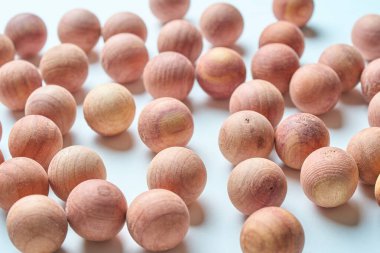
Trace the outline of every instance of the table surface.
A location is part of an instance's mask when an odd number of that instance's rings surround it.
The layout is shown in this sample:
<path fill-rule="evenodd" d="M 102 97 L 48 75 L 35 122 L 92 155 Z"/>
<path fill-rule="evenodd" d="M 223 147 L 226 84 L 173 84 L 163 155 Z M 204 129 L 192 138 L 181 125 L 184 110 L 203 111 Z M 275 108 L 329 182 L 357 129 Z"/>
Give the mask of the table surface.
<path fill-rule="evenodd" d="M 196 151 L 204 161 L 208 172 L 208 183 L 199 201 L 189 207 L 191 215 L 191 227 L 183 243 L 169 252 L 183 253 L 240 252 L 239 237 L 241 228 L 245 218 L 230 203 L 227 192 L 227 180 L 232 167 L 221 154 L 218 147 L 218 135 L 221 124 L 228 117 L 228 101 L 214 101 L 207 96 L 196 83 L 186 103 L 194 114 L 195 128 L 193 137 L 188 147 Z M 380 252 L 380 210 L 373 196 L 373 188 L 360 185 L 353 197 L 348 203 L 338 208 L 328 209 L 319 208 L 309 201 L 302 191 L 299 181 L 299 172 L 284 168 L 288 183 L 288 193 L 282 206 L 292 212 L 302 222 L 305 232 L 306 240 L 304 252 L 342 253 L 359 252 Z M 137 106 L 137 115 L 129 130 L 117 137 L 103 138 L 99 136 L 88 127 L 83 117 L 82 106 L 83 99 L 90 89 L 98 84 L 111 81 L 102 68 L 99 62 L 99 54 L 104 42 L 100 41 L 91 56 L 91 63 L 89 76 L 82 90 L 75 95 L 78 105 L 77 119 L 70 133 L 64 137 L 64 146 L 75 145 L 82 145 L 90 147 L 101 155 L 107 168 L 108 180 L 121 188 L 129 203 L 139 194 L 147 190 L 146 179 L 147 167 L 154 154 L 140 141 L 137 130 L 137 117 L 142 109 L 153 98 L 145 92 L 141 81 L 126 86 L 134 95 Z M 55 1 L 32 0 L 26 1 L 9 1 L 0 8 L 0 32 L 4 29 L 6 22 L 14 15 L 21 12 L 33 12 L 43 18 L 47 25 L 49 34 L 48 41 L 42 52 L 59 43 L 56 32 L 57 23 L 62 15 L 72 8 L 81 7 L 91 10 L 98 16 L 102 23 L 115 12 L 124 11 L 132 11 L 142 16 L 148 27 L 147 47 L 151 57 L 157 54 L 156 42 L 161 25 L 150 12 L 147 1 L 117 0 L 97 1 L 91 0 L 73 1 L 75 0 Z M 360 17 L 368 13 L 380 11 L 380 0 L 315 0 L 315 12 L 307 27 L 303 29 L 306 37 L 306 49 L 301 61 L 302 65 L 316 62 L 324 48 L 335 43 L 351 43 L 350 36 L 353 24 Z M 368 127 L 367 118 L 367 105 L 363 100 L 358 87 L 350 93 L 343 95 L 336 107 L 331 111 L 321 117 L 329 128 L 331 136 L 331 145 L 345 149 L 350 138 L 361 129 Z M 243 55 L 247 68 L 247 80 L 251 79 L 250 68 L 250 61 L 257 48 L 259 35 L 265 26 L 275 21 L 269 0 L 230 0 L 242 12 L 245 22 L 245 31 L 235 46 Z M 102 243 L 88 242 L 82 239 L 70 229 L 60 253 L 99 253 L 146 252 L 131 239 L 125 226 L 115 239 Z M 0 120 L 3 125 L 3 138 L 0 145 L 6 159 L 10 158 L 7 143 L 7 137 L 14 122 L 21 117 L 23 113 L 11 112 L 0 104 Z M 214 0 L 193 0 L 186 18 L 197 26 L 202 12 Z M 0 210 L 0 252 L 9 253 L 17 252 L 7 236 L 5 225 L 6 214 Z M 294 114 L 297 110 L 286 95 L 286 111 L 284 117 Z M 270 158 L 281 165 L 281 162 L 273 150 Z M 205 41 L 204 51 L 210 48 L 210 44 Z M 54 195 L 50 190 L 50 196 L 59 201 Z"/>

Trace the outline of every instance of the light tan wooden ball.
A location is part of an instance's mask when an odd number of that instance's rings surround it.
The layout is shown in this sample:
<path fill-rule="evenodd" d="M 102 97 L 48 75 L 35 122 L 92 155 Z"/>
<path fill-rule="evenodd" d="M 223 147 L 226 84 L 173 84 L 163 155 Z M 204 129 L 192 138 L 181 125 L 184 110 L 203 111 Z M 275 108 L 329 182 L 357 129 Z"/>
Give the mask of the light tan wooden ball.
<path fill-rule="evenodd" d="M 0 35 L 0 66 L 1 66 L 8 62 L 13 60 L 15 56 L 15 49 L 14 45 L 12 41 L 7 35 L 1 34 Z"/>
<path fill-rule="evenodd" d="M 380 127 L 380 93 L 377 93 L 371 100 L 368 107 L 368 121 L 370 126 L 373 127 Z"/>
<path fill-rule="evenodd" d="M 352 29 L 351 37 L 353 45 L 361 52 L 363 56 L 366 60 L 371 61 L 380 58 L 380 46 L 378 42 L 380 38 L 380 15 L 376 14 L 367 14 L 356 21 Z"/>
<path fill-rule="evenodd" d="M 374 96 L 380 91 L 380 59 L 376 59 L 367 65 L 364 70 L 361 76 L 361 88 L 363 97 L 366 102 L 369 103 Z"/>
<path fill-rule="evenodd" d="M 275 16 L 278 20 L 285 20 L 291 22 L 300 27 L 305 26 L 312 16 L 314 9 L 314 0 L 273 0 L 273 12 Z"/>
<path fill-rule="evenodd" d="M 179 19 L 183 18 L 187 12 L 190 6 L 190 0 L 149 0 L 149 6 L 154 16 L 162 22 L 165 23 L 172 20 Z"/>
<path fill-rule="evenodd" d="M 106 22 L 103 27 L 102 32 L 103 37 L 105 42 L 114 35 L 121 33 L 131 33 L 136 35 L 146 42 L 147 36 L 147 28 L 143 19 L 138 15 L 131 12 L 119 12 L 112 15 Z"/>

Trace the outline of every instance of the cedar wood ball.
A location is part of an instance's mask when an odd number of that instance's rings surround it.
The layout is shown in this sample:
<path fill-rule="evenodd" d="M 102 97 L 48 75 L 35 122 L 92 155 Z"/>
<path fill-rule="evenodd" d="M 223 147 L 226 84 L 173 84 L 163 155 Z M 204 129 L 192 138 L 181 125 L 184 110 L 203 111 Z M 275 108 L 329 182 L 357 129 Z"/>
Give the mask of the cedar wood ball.
<path fill-rule="evenodd" d="M 369 14 L 364 16 L 357 20 L 353 27 L 351 36 L 353 44 L 362 54 L 365 59 L 369 61 L 376 60 L 374 59 L 380 58 L 380 45 L 378 42 L 380 39 L 380 15 L 376 14 Z"/>
<path fill-rule="evenodd" d="M 179 19 L 183 18 L 187 12 L 190 6 L 190 0 L 149 0 L 149 6 L 154 16 L 158 19 L 163 23 L 165 23 L 172 20 Z"/>
<path fill-rule="evenodd" d="M 15 56 L 15 48 L 12 41 L 10 39 L 7 35 L 1 34 L 0 35 L 0 66 L 1 66 L 10 61 L 14 60 Z"/>
<path fill-rule="evenodd" d="M 371 100 L 368 107 L 368 121 L 370 126 L 373 127 L 380 127 L 380 93 L 377 93 Z"/>
<path fill-rule="evenodd" d="M 143 19 L 139 16 L 131 12 L 119 12 L 112 15 L 105 23 L 102 30 L 102 34 L 105 42 L 114 35 L 122 33 L 131 33 L 136 35 L 142 39 L 145 42 L 147 38 L 147 28 Z"/>
<path fill-rule="evenodd" d="M 278 20 L 285 20 L 291 22 L 300 27 L 305 26 L 312 16 L 314 9 L 314 0 L 273 0 L 273 12 L 275 16 Z"/>
<path fill-rule="evenodd" d="M 361 76 L 361 88 L 364 99 L 368 104 L 374 96 L 380 91 L 380 58 L 369 63 L 365 68 Z"/>

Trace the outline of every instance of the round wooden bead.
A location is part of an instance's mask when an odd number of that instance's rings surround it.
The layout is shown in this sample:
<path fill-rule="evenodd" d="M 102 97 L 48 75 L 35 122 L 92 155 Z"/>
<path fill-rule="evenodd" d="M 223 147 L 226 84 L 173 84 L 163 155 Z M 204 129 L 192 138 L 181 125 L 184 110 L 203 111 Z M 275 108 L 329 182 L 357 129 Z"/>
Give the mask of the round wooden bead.
<path fill-rule="evenodd" d="M 46 84 L 54 84 L 59 85 L 65 88 L 71 92 L 75 92 L 79 90 L 83 85 L 88 75 L 88 67 L 89 69 L 88 59 L 84 51 L 77 46 L 73 44 L 66 43 L 54 47 L 48 50 L 43 56 L 40 63 L 40 68 L 42 76 Z"/>
<path fill-rule="evenodd" d="M 121 33 L 129 33 L 134 34 L 139 37 L 145 42 L 147 38 L 147 28 L 143 19 L 139 16 L 131 12 L 118 12 L 111 16 L 106 22 L 103 27 L 102 32 L 103 37 L 105 42 L 114 35 Z"/>
<path fill-rule="evenodd" d="M 369 103 L 374 96 L 380 91 L 380 59 L 377 59 L 368 64 L 365 68 L 361 76 L 361 86 L 362 94 L 366 102 Z"/>
<path fill-rule="evenodd" d="M 289 212 L 279 207 L 266 207 L 252 214 L 244 223 L 240 236 L 240 243 L 243 253 L 257 253 L 255 252 L 266 253 L 280 252 L 287 253 L 301 253 L 303 250 L 305 239 L 304 231 L 302 226 L 295 216 L 294 216 Z"/>
<path fill-rule="evenodd" d="M 188 209 L 186 205 L 180 197 L 170 191 L 162 189 L 155 189 L 143 193 L 136 197 L 130 205 L 127 215 L 127 223 L 129 231 L 133 239 L 141 246 L 145 249 L 151 251 L 163 251 L 171 249 L 177 246 L 184 238 L 188 230 L 190 221 Z"/>
<path fill-rule="evenodd" d="M 202 36 L 199 30 L 189 22 L 185 20 L 173 20 L 164 25 L 161 30 L 159 34 L 157 43 L 159 52 L 173 51 L 181 54 L 187 57 L 191 62 L 195 62 L 201 53 L 203 46 Z"/>
<path fill-rule="evenodd" d="M 13 60 L 15 56 L 15 48 L 12 41 L 8 36 L 1 34 L 0 35 L 0 66 L 1 66 L 8 62 Z"/>
<path fill-rule="evenodd" d="M 101 35 L 101 24 L 96 15 L 88 10 L 84 9 L 73 9 L 63 15 L 58 25 L 58 37 L 62 43 L 70 43 L 74 44 L 78 46 L 84 51 L 88 53 L 94 48 L 98 41 Z"/>
<path fill-rule="evenodd" d="M 55 194 L 64 201 L 66 201 L 71 191 L 79 184 L 90 179 L 106 179 L 106 169 L 102 159 L 95 151 L 83 146 L 75 145 L 63 149 L 55 155 L 49 165 L 48 174 L 50 185 Z"/>
<path fill-rule="evenodd" d="M 278 20 L 285 20 L 291 22 L 300 27 L 305 26 L 312 16 L 314 9 L 314 0 L 273 0 L 273 12 L 275 16 Z"/>
<path fill-rule="evenodd" d="M 302 166 L 300 177 L 302 188 L 307 197 L 318 206 L 329 208 L 339 206 L 347 202 L 353 196 L 358 184 L 358 168 L 352 156 L 339 148 L 331 147 L 323 147 L 311 153 L 305 160 Z"/>
<path fill-rule="evenodd" d="M 376 200 L 379 205 L 380 205 L 380 177 L 379 175 L 376 181 L 375 188 L 375 190 L 374 191 Z"/>
<path fill-rule="evenodd" d="M 136 107 L 133 96 L 126 87 L 116 83 L 110 83 L 97 86 L 87 94 L 83 104 L 83 110 L 85 119 L 88 125 L 97 133 L 104 136 L 111 136 L 119 134 L 129 128 L 134 119 Z"/>
<path fill-rule="evenodd" d="M 377 93 L 371 100 L 368 107 L 368 121 L 370 126 L 373 127 L 380 127 L 380 93 Z"/>
<path fill-rule="evenodd" d="M 6 222 L 8 233 L 11 240 L 18 250 L 26 253 L 43 252 L 55 252 L 61 247 L 67 235 L 68 225 L 65 212 L 56 202 L 43 195 L 32 195 L 23 198 L 16 202 L 9 211 Z"/>
<path fill-rule="evenodd" d="M 187 12 L 190 6 L 190 0 L 149 0 L 149 6 L 154 16 L 162 22 L 165 23 L 172 20 L 179 19 L 183 18 Z"/>
<path fill-rule="evenodd" d="M 227 3 L 215 3 L 208 7 L 202 14 L 200 22 L 200 26 L 202 33 L 209 42 L 215 46 L 232 46 L 239 38 L 243 31 L 244 25 L 244 21 L 242 16 L 238 9 L 232 5 Z"/>
<path fill-rule="evenodd" d="M 54 85 L 48 85 L 39 88 L 34 91 L 27 100 L 25 107 L 25 115 L 41 115 L 46 117 L 52 120 L 59 128 L 63 136 L 64 135 L 69 132 L 75 121 L 76 117 L 76 102 L 74 98 L 70 92 L 60 86 Z"/>
<path fill-rule="evenodd" d="M 284 113 L 285 107 L 285 103 L 282 95 L 276 87 L 272 84 L 266 81 L 262 80 L 253 80 L 246 82 L 236 88 L 232 95 L 230 99 L 229 108 L 230 112 L 234 113 L 238 111 L 248 110 L 252 110 L 257 112 L 261 114 L 267 118 L 274 127 L 279 123 Z"/>
<path fill-rule="evenodd" d="M 78 184 L 71 192 L 66 203 L 66 212 L 68 221 L 71 227 L 75 232 L 86 240 L 95 241 L 104 241 L 112 239 L 118 234 L 125 224 L 127 208 L 127 202 L 122 192 L 113 184 L 104 180 L 98 179 L 91 179 Z"/>
<path fill-rule="evenodd" d="M 12 110 L 24 110 L 27 99 L 32 92 L 36 89 L 42 85 L 42 79 L 36 67 L 30 63 L 26 61 L 22 60 L 17 60 L 6 63 L 0 69 L 0 102 Z"/>
<path fill-rule="evenodd" d="M 195 201 L 203 191 L 207 180 L 207 174 L 205 166 L 200 157 L 194 151 L 181 147 L 170 147 L 159 152 L 150 163 L 147 175 L 147 181 L 149 189 L 154 189 L 159 188 L 169 190 L 175 193 L 184 200 L 184 202 L 188 205 Z"/>
<path fill-rule="evenodd" d="M 240 55 L 231 49 L 220 47 L 215 48 L 211 49 L 199 58 L 196 68 L 196 77 L 202 89 L 210 96 L 215 99 L 225 99 L 229 98 L 238 85 L 244 82 L 246 78 L 246 70 L 244 62 Z"/>
<path fill-rule="evenodd" d="M 133 34 L 126 33 L 122 33 L 113 36 L 107 40 L 102 51 L 102 58 L 101 62 L 103 67 L 109 76 L 115 81 L 122 84 L 127 83 L 133 82 L 139 79 L 143 72 L 145 66 L 149 59 L 149 56 L 143 40 L 142 40 L 137 36 Z"/>
<path fill-rule="evenodd" d="M 380 15 L 374 14 L 369 14 L 364 16 L 357 20 L 353 27 L 351 36 L 353 44 L 361 53 L 366 60 L 370 61 L 375 59 L 380 58 L 380 46 L 378 42 L 380 39 Z"/>
<path fill-rule="evenodd" d="M 300 57 L 302 56 L 305 47 L 304 36 L 301 30 L 297 26 L 290 22 L 286 21 L 279 21 L 266 27 L 261 34 L 259 40 L 259 47 L 262 47 L 268 44 L 277 43 L 285 44 L 293 49 L 298 55 Z"/>
<path fill-rule="evenodd" d="M 309 64 L 311 65 L 306 65 L 298 69 L 294 74 L 290 82 L 289 93 L 292 101 L 299 110 L 316 115 L 321 115 L 331 110 L 339 100 L 342 89 L 341 82 L 336 72 L 328 66 L 321 64 Z"/>
<path fill-rule="evenodd" d="M 167 97 L 172 97 L 183 101 L 188 95 L 193 87 L 195 78 L 195 71 L 191 62 L 184 56 L 175 52 L 164 52 L 151 59 L 146 66 L 143 73 L 144 86 L 147 92 L 151 94 L 154 98 Z"/>
<path fill-rule="evenodd" d="M 185 104 L 173 98 L 159 98 L 149 103 L 142 111 L 139 117 L 138 124 L 138 130 L 140 137 L 144 144 L 154 152 L 158 152 L 166 148 L 176 146 L 186 146 L 192 136 L 194 129 L 194 125 L 191 112 Z"/>
<path fill-rule="evenodd" d="M 365 65 L 364 59 L 358 50 L 353 47 L 349 45 L 343 44 L 335 44 L 325 49 L 319 59 L 319 63 L 325 64 L 333 69 L 338 75 L 341 81 L 342 87 L 342 92 L 347 92 L 353 89 L 357 85 L 360 80 L 361 75 Z"/>
<path fill-rule="evenodd" d="M 271 161 L 263 158 L 251 158 L 239 163 L 232 171 L 228 180 L 228 195 L 233 205 L 241 212 L 246 215 L 249 215 L 258 210 L 264 207 L 271 206 L 280 206 L 284 200 L 287 192 L 287 184 L 285 175 L 281 168 L 278 165 Z"/>
<path fill-rule="evenodd" d="M 307 156 L 314 151 L 323 147 L 329 146 L 330 140 L 329 132 L 323 121 L 314 115 L 306 113 L 298 113 L 288 117 L 277 126 L 275 133 L 275 148 L 280 158 L 288 167 L 299 170 Z"/>
<path fill-rule="evenodd" d="M 3 162 L 0 166 L 0 207 L 6 211 L 8 211 L 15 202 L 26 196 L 35 194 L 48 195 L 49 187 L 48 177 L 43 167 L 33 160 L 25 157 L 17 157 Z"/>
<path fill-rule="evenodd" d="M 378 144 L 380 141 L 380 128 L 376 127 L 371 127 L 363 130 L 358 133 L 352 137 L 347 147 L 347 151 L 355 160 L 359 170 L 359 178 L 362 183 L 370 185 L 375 185 L 376 180 L 380 172 L 380 147 Z"/>
<path fill-rule="evenodd" d="M 258 113 L 253 111 L 239 111 L 229 116 L 224 122 L 219 133 L 219 148 L 225 158 L 235 165 L 249 158 L 256 157 L 267 157 L 272 150 L 274 141 L 274 131 L 272 126 L 268 120 L 265 117 Z"/>
<path fill-rule="evenodd" d="M 300 66 L 299 61 L 298 55 L 293 49 L 288 46 L 284 44 L 277 43 L 273 43 L 264 46 L 259 49 L 253 57 L 251 63 L 251 72 L 254 79 L 260 79 L 268 81 L 275 85 L 279 89 L 281 93 L 286 93 L 289 88 L 289 83 L 293 75 Z"/>
<path fill-rule="evenodd" d="M 38 54 L 45 44 L 47 39 L 47 29 L 45 24 L 41 18 L 33 14 L 29 13 L 22 13 L 15 16 L 9 20 L 5 28 L 5 34 L 12 40 L 15 47 L 17 53 L 23 58 L 27 58 L 32 57 Z"/>
<path fill-rule="evenodd" d="M 27 157 L 36 161 L 40 164 L 47 170 L 50 162 L 54 155 L 62 148 L 63 142 L 61 132 L 54 122 L 44 116 L 36 115 L 29 115 L 22 118 L 15 123 L 11 130 L 8 141 L 9 150 L 12 157 Z"/>

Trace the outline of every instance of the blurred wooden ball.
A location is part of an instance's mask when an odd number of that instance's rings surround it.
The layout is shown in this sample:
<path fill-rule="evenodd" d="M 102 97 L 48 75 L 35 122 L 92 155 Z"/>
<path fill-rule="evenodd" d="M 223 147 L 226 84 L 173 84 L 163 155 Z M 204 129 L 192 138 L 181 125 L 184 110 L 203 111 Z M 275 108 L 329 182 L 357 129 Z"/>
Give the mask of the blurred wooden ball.
<path fill-rule="evenodd" d="M 106 22 L 103 27 L 102 32 L 103 37 L 105 42 L 114 35 L 122 33 L 129 33 L 134 34 L 139 37 L 145 42 L 147 38 L 147 28 L 143 19 L 139 16 L 131 12 L 119 12 L 112 15 Z"/>
<path fill-rule="evenodd" d="M 362 94 L 366 102 L 369 103 L 374 96 L 380 91 L 380 59 L 376 59 L 367 65 L 364 70 L 361 76 L 361 86 Z"/>
<path fill-rule="evenodd" d="M 183 18 L 187 12 L 190 6 L 190 0 L 149 0 L 149 6 L 154 16 L 162 22 L 165 23 L 172 20 L 179 19 Z"/>
<path fill-rule="evenodd" d="M 273 12 L 275 16 L 278 20 L 285 20 L 291 22 L 300 27 L 305 26 L 312 16 L 314 9 L 314 0 L 273 0 Z"/>
<path fill-rule="evenodd" d="M 1 66 L 8 62 L 13 60 L 15 56 L 15 48 L 13 43 L 11 39 L 6 35 L 0 34 L 0 66 Z"/>
<path fill-rule="evenodd" d="M 373 127 L 380 127 L 380 93 L 377 93 L 371 100 L 368 107 L 368 121 L 370 126 Z"/>
<path fill-rule="evenodd" d="M 376 14 L 369 14 L 364 16 L 357 20 L 353 27 L 351 36 L 353 44 L 361 53 L 366 60 L 371 61 L 375 59 L 380 58 L 380 46 L 379 42 L 380 38 L 380 15 Z"/>

